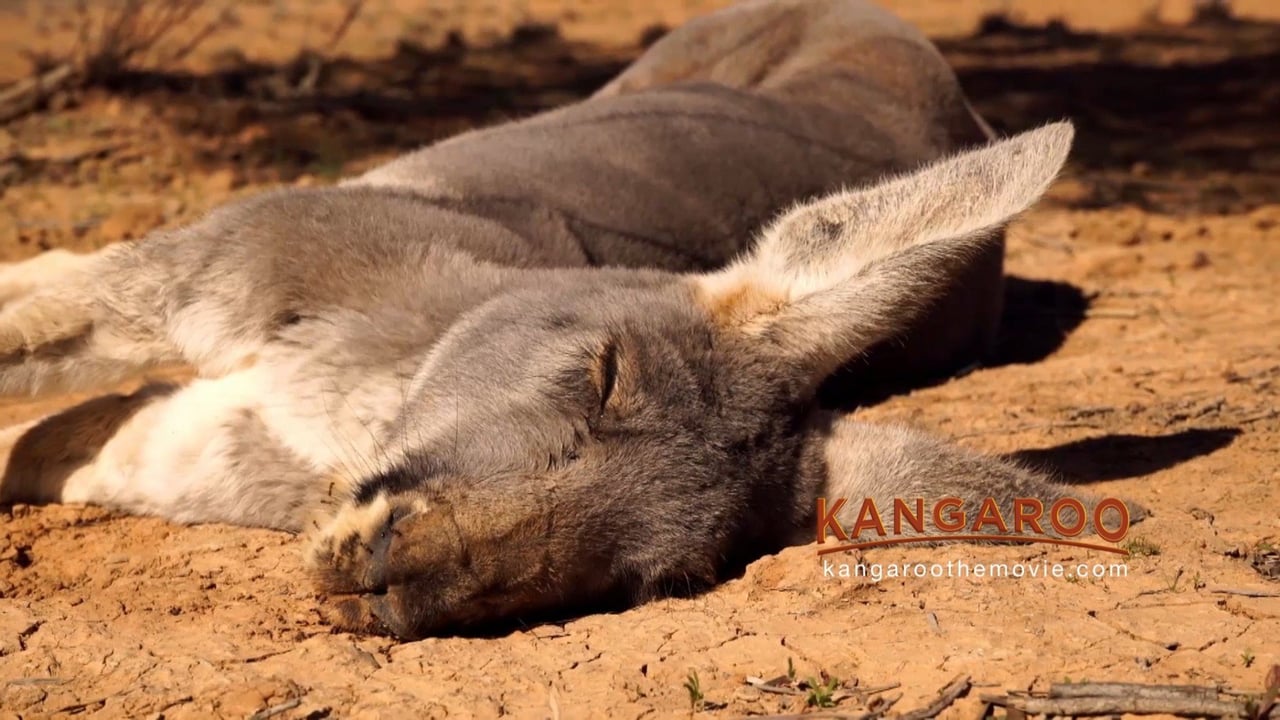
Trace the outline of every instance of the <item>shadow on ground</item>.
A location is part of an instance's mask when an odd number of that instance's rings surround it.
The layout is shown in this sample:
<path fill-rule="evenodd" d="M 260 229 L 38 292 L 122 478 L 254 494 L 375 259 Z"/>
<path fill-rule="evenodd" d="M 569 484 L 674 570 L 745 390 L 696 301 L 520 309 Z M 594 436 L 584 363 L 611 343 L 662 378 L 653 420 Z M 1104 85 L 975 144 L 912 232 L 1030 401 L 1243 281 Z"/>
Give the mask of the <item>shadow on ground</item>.
<path fill-rule="evenodd" d="M 469 46 L 455 33 L 443 47 L 429 48 L 403 41 L 388 58 L 366 61 L 305 55 L 286 65 L 245 64 L 205 75 L 164 72 L 138 72 L 117 77 L 106 90 L 148 103 L 184 133 L 228 139 L 198 161 L 209 169 L 235 165 L 251 182 L 258 179 L 257 169 L 273 171 L 275 180 L 289 181 L 306 172 L 333 179 L 343 174 L 346 162 L 366 157 L 410 150 L 469 129 L 531 114 L 584 98 L 619 72 L 640 48 L 612 50 L 563 39 L 554 26 L 528 25 L 515 28 L 508 38 L 490 46 Z"/>
<path fill-rule="evenodd" d="M 1217 18 L 1183 27 L 1157 26 L 1119 35 L 1074 32 L 1065 26 L 1021 27 L 992 18 L 974 36 L 938 42 L 977 108 L 998 130 L 1010 132 L 1070 116 L 1080 128 L 1073 166 L 1092 175 L 1088 195 L 1074 201 L 1085 207 L 1131 202 L 1153 212 L 1181 213 L 1193 208 L 1223 213 L 1244 211 L 1280 193 L 1280 86 L 1273 81 L 1280 66 L 1280 25 Z M 303 56 L 283 66 L 241 64 L 204 75 L 162 72 L 133 73 L 116 78 L 106 90 L 149 102 L 182 131 L 214 138 L 252 137 L 249 143 L 220 142 L 200 160 L 212 167 L 238 166 L 252 182 L 257 169 L 270 168 L 284 182 L 304 172 L 339 175 L 347 161 L 409 149 L 473 127 L 525 115 L 588 96 L 639 54 L 653 32 L 631 47 L 607 48 L 564 39 L 554 25 L 524 25 L 496 44 L 470 47 L 456 34 L 441 47 L 427 48 L 403 41 L 389 57 L 368 61 Z M 1220 176 L 1223 169 L 1235 173 L 1230 181 Z"/>
<path fill-rule="evenodd" d="M 1080 288 L 1065 282 L 1029 279 L 1011 276 L 1006 278 L 1004 308 L 1000 332 L 993 355 L 985 364 L 989 367 L 1033 363 L 1051 355 L 1084 320 L 1090 302 Z"/>
<path fill-rule="evenodd" d="M 844 368 L 823 386 L 821 394 L 825 403 L 833 409 L 846 410 L 877 403 L 897 394 L 943 382 L 979 367 L 997 367 L 1038 362 L 1054 353 L 1085 318 L 1089 300 L 1079 287 L 1063 282 L 1007 276 L 1005 280 L 1003 313 L 995 345 L 982 361 L 966 368 L 955 368 L 955 372 L 929 377 L 906 375 L 899 369 L 910 365 L 903 353 L 910 352 L 892 342 Z"/>
<path fill-rule="evenodd" d="M 1096 186 L 1077 203 L 1085 208 L 1132 203 L 1150 212 L 1181 214 L 1192 210 L 1227 214 L 1246 211 L 1275 198 L 1280 185 L 1280 86 L 1273 81 L 1280 69 L 1280 24 L 1213 18 L 1184 27 L 1155 26 L 1119 35 L 1074 32 L 1060 24 L 1031 29 L 992 19 L 973 37 L 939 43 L 977 109 L 1000 131 L 1013 131 L 1056 118 L 1070 118 L 1077 124 L 1078 134 L 1072 166 L 1091 175 Z"/>
<path fill-rule="evenodd" d="M 1066 482 L 1096 482 L 1145 476 L 1215 452 L 1231 444 L 1242 432 L 1238 427 L 1195 428 L 1158 436 L 1112 434 L 1084 439 L 1048 448 L 1020 451 L 1010 454 L 1009 458 L 1041 469 L 1060 472 Z"/>

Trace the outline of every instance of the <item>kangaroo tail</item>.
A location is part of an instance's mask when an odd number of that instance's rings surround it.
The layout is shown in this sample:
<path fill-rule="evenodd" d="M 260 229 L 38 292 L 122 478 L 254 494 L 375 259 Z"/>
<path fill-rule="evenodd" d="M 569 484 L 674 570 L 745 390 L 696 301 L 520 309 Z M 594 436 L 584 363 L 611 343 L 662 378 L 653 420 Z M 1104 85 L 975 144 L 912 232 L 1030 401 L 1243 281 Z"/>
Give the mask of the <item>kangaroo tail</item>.
<path fill-rule="evenodd" d="M 865 500 L 872 502 L 891 532 L 895 501 L 901 501 L 913 512 L 919 500 L 928 515 L 946 499 L 955 500 L 942 514 L 948 524 L 956 523 L 963 512 L 964 528 L 939 528 L 930 516 L 921 531 L 904 524 L 894 536 L 947 535 L 1016 535 L 1016 508 L 1022 506 L 1024 520 L 1039 506 L 1038 531 L 1051 538 L 1069 535 L 1055 528 L 1071 528 L 1083 520 L 1086 530 L 1095 530 L 1099 507 L 1107 532 L 1141 520 L 1148 513 L 1138 505 L 1121 500 L 1122 508 L 1116 506 L 1116 501 L 1078 492 L 1047 475 L 1008 459 L 988 456 L 949 444 L 928 434 L 900 426 L 867 424 L 846 419 L 835 421 L 825 447 L 827 508 L 840 498 L 847 500 L 833 515 L 843 528 L 851 528 L 868 519 Z M 1000 519 L 997 523 L 989 511 L 983 513 L 984 505 L 994 506 Z M 1060 504 L 1056 524 L 1052 520 L 1053 507 Z M 975 526 L 980 515 L 989 520 Z M 864 534 L 859 540 L 877 540 Z"/>

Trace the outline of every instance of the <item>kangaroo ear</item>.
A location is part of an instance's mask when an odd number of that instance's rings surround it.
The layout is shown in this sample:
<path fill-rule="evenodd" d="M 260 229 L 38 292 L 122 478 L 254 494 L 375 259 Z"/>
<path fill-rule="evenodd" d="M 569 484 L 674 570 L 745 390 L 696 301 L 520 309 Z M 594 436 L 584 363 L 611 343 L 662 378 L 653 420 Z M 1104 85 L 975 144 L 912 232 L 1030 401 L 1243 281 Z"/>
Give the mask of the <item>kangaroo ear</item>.
<path fill-rule="evenodd" d="M 753 252 L 725 269 L 696 278 L 698 298 L 720 326 L 757 337 L 771 345 L 806 374 L 811 387 L 877 342 L 889 338 L 923 313 L 984 243 L 993 241 L 1005 224 L 1040 198 L 1064 163 L 1074 134 L 1070 123 L 1060 122 L 933 163 L 919 170 L 864 189 L 841 192 L 795 208 L 766 229 Z"/>

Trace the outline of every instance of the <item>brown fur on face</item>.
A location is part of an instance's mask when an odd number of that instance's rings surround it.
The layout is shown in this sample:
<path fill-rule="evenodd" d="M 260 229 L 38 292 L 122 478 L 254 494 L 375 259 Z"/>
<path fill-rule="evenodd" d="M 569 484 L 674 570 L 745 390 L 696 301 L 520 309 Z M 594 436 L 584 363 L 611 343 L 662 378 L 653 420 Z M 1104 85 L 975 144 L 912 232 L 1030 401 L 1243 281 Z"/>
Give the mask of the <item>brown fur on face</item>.
<path fill-rule="evenodd" d="M 702 286 L 698 286 L 698 301 L 706 310 L 716 324 L 726 329 L 735 329 L 742 328 L 765 317 L 774 315 L 785 306 L 785 299 L 756 284 L 743 282 L 729 288 L 718 288 L 714 291 L 705 290 Z"/>
<path fill-rule="evenodd" d="M 570 486 L 558 493 L 555 480 L 543 480 L 540 490 L 521 497 L 475 489 L 435 493 L 420 512 L 397 507 L 369 544 L 355 531 L 339 544 L 341 558 L 320 560 L 324 567 L 345 566 L 349 575 L 367 578 L 364 588 L 327 585 L 323 576 L 320 585 L 333 593 L 334 622 L 347 629 L 390 633 L 403 638 L 484 628 L 498 619 L 537 618 L 551 612 L 586 606 L 606 607 L 630 600 L 617 576 L 616 537 L 585 530 L 597 526 L 592 501 Z M 694 588 L 708 587 L 716 578 L 715 568 L 707 565 L 702 576 L 682 578 Z"/>

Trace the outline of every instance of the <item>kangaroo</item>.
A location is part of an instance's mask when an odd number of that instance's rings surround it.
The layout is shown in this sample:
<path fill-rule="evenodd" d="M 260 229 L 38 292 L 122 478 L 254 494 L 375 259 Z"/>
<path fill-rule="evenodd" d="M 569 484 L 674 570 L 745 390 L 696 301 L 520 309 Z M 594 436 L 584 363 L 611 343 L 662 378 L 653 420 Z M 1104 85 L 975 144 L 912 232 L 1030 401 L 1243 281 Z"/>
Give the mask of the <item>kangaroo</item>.
<path fill-rule="evenodd" d="M 3 501 L 86 503 L 188 523 L 229 523 L 306 533 L 306 562 L 338 627 L 413 638 L 705 589 L 757 556 L 812 539 L 818 496 L 899 497 L 1063 497 L 1063 490 L 1044 475 L 903 428 L 868 425 L 826 409 L 823 384 L 839 372 L 887 371 L 918 382 L 980 360 L 996 329 L 1002 291 L 1003 227 L 1036 201 L 1065 163 L 1074 131 L 1062 121 L 998 142 L 966 101 L 950 68 L 920 32 L 863 0 L 753 0 L 688 23 L 665 37 L 597 94 L 577 104 L 439 142 L 333 187 L 273 190 L 220 208 L 191 225 L 85 255 L 52 254 L 0 270 L 0 392 L 11 396 L 98 389 L 159 365 L 186 364 L 198 377 L 183 385 L 152 384 L 131 395 L 107 395 L 4 434 Z"/>

